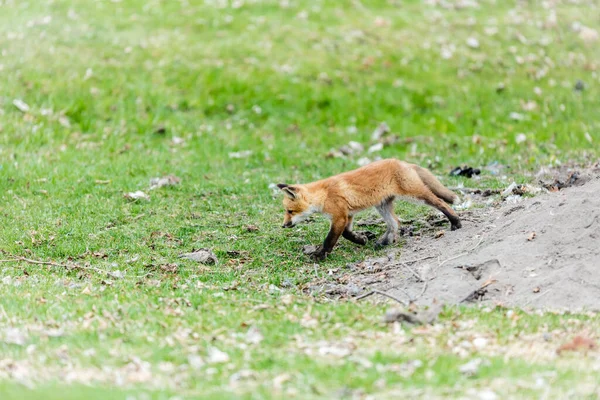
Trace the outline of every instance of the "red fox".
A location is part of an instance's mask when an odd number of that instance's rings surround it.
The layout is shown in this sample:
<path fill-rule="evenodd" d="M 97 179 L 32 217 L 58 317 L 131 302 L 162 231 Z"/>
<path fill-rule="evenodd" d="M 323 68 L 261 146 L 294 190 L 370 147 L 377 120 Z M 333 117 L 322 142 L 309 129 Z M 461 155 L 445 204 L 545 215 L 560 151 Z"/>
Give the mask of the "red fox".
<path fill-rule="evenodd" d="M 461 228 L 461 222 L 456 213 L 446 203 L 452 204 L 458 199 L 457 195 L 445 187 L 426 169 L 413 164 L 394 159 L 386 159 L 371 163 L 360 168 L 311 183 L 290 185 L 282 183 L 277 185 L 285 194 L 283 201 L 285 211 L 283 228 L 291 228 L 314 213 L 326 214 L 331 220 L 330 230 L 323 243 L 313 255 L 318 260 L 324 259 L 332 250 L 340 236 L 360 245 L 365 245 L 368 239 L 365 235 L 352 231 L 353 216 L 358 212 L 374 206 L 387 224 L 387 230 L 376 243 L 377 246 L 385 246 L 396 242 L 398 237 L 399 220 L 394 213 L 394 202 L 397 197 L 420 201 L 441 211 L 450 221 L 452 231 Z"/>

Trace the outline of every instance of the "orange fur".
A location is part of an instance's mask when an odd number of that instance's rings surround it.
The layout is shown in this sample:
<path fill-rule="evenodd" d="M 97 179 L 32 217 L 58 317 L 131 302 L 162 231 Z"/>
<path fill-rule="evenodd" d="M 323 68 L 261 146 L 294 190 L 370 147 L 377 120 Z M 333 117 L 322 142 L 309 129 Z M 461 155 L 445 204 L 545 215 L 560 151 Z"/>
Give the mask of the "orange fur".
<path fill-rule="evenodd" d="M 366 237 L 352 231 L 352 217 L 355 213 L 371 207 L 376 207 L 388 225 L 388 229 L 378 242 L 379 245 L 386 245 L 396 241 L 399 222 L 393 212 L 393 201 L 398 197 L 411 198 L 425 203 L 443 212 L 451 222 L 452 230 L 460 228 L 461 224 L 457 215 L 446 203 L 453 203 L 458 198 L 453 192 L 443 186 L 428 170 L 413 164 L 393 159 L 387 159 L 374 162 L 360 168 L 311 183 L 293 185 L 281 184 L 277 185 L 286 195 L 282 203 L 286 210 L 283 227 L 291 227 L 314 213 L 321 213 L 331 217 L 331 229 L 322 247 L 315 255 L 318 259 L 324 258 L 333 248 L 340 236 L 359 244 L 366 244 Z"/>

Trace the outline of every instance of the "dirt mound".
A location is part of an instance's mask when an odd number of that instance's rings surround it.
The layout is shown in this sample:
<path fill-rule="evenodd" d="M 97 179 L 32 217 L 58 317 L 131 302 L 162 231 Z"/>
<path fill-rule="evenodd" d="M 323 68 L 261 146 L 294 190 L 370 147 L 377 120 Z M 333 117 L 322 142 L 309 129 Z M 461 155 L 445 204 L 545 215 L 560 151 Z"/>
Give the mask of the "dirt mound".
<path fill-rule="evenodd" d="M 404 237 L 405 243 L 390 251 L 384 256 L 348 266 L 350 270 L 341 271 L 326 283 L 315 283 L 311 289 L 322 291 L 331 296 L 355 297 L 372 290 L 379 290 L 401 299 L 413 301 L 417 304 L 431 304 L 434 300 L 448 304 L 483 302 L 508 306 L 554 309 L 567 308 L 571 310 L 600 309 L 600 170 L 598 168 L 578 173 L 570 182 L 571 187 L 561 188 L 532 197 L 498 201 L 493 205 L 462 212 L 463 229 L 444 233 L 431 231 L 420 236 Z M 563 177 L 559 182 L 569 182 L 569 177 Z"/>

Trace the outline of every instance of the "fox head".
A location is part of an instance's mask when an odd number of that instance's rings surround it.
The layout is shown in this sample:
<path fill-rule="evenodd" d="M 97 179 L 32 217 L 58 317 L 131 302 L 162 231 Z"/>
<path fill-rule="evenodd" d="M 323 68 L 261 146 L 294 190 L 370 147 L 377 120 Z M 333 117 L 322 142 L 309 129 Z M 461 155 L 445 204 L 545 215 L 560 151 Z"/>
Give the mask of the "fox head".
<path fill-rule="evenodd" d="M 303 221 L 315 211 L 311 206 L 308 191 L 301 185 L 289 185 L 281 183 L 277 185 L 279 189 L 281 189 L 285 195 L 283 199 L 283 205 L 285 210 L 284 219 L 282 227 L 286 228 L 290 228 Z"/>

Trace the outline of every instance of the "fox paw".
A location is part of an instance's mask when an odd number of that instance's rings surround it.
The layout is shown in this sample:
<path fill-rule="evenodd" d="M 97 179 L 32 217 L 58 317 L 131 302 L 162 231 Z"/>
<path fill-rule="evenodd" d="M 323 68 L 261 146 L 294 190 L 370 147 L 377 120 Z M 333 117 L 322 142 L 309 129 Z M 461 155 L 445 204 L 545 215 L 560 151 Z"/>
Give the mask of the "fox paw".
<path fill-rule="evenodd" d="M 384 247 L 392 244 L 397 242 L 397 238 L 394 236 L 389 235 L 385 235 L 379 239 L 375 244 L 375 247 L 378 248 Z"/>
<path fill-rule="evenodd" d="M 311 253 L 311 258 L 312 258 L 316 261 L 321 261 L 325 259 L 327 255 L 327 252 L 322 249 L 318 251 L 312 254 Z"/>
<path fill-rule="evenodd" d="M 364 232 L 360 232 L 360 234 L 367 238 L 365 239 L 371 240 L 375 239 L 377 237 L 376 234 L 370 231 L 362 231 Z"/>
<path fill-rule="evenodd" d="M 303 253 L 318 261 L 320 261 L 326 258 L 327 253 L 323 248 L 322 246 L 308 245 L 303 247 Z"/>
<path fill-rule="evenodd" d="M 456 221 L 455 223 L 451 224 L 451 231 L 454 231 L 459 229 L 462 228 L 462 225 L 460 221 Z"/>

